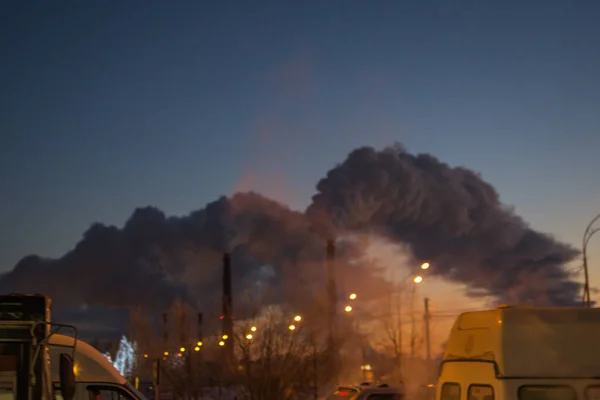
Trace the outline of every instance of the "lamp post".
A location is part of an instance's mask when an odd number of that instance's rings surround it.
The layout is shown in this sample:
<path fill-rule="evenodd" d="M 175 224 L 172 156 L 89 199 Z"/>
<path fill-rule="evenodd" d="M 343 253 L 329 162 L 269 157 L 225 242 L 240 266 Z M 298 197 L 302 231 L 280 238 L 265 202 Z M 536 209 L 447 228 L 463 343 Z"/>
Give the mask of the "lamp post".
<path fill-rule="evenodd" d="M 585 280 L 584 285 L 583 302 L 586 307 L 591 307 L 591 302 L 589 280 L 589 273 L 587 261 L 587 246 L 591 238 L 596 232 L 600 231 L 600 228 L 593 228 L 594 223 L 600 219 L 600 214 L 592 219 L 586 228 L 584 233 L 582 242 L 583 264 Z"/>
<path fill-rule="evenodd" d="M 414 305 L 416 294 L 416 285 L 423 282 L 423 277 L 420 275 L 415 275 L 411 272 L 401 281 L 401 285 L 403 288 L 411 277 L 412 279 L 411 293 L 411 358 L 414 353 L 416 320 L 414 314 Z M 397 360 L 397 365 L 400 376 L 400 382 L 403 379 L 402 366 L 402 302 L 401 293 L 398 293 L 396 310 L 397 320 L 397 337 L 396 339 L 398 348 L 396 352 Z M 428 262 L 424 262 L 420 265 L 420 269 L 424 271 L 429 269 L 432 265 Z"/>
<path fill-rule="evenodd" d="M 366 346 L 365 340 L 361 339 L 361 364 L 362 378 L 364 382 L 368 381 L 367 375 L 371 370 L 371 366 L 367 363 Z M 354 308 L 349 304 L 344 307 L 344 311 L 347 313 L 354 312 Z M 353 292 L 348 295 L 348 298 L 351 302 L 357 299 L 357 294 Z M 354 324 L 354 328 L 353 328 L 356 332 L 360 332 L 360 327 L 357 321 L 355 319 Z M 367 364 L 370 367 L 366 369 Z"/>

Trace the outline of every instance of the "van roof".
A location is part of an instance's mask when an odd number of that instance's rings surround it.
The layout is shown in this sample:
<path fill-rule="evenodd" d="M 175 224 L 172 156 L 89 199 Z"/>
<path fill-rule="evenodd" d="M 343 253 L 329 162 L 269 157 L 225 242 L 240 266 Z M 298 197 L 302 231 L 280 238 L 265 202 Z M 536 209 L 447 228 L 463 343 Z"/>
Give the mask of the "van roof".
<path fill-rule="evenodd" d="M 600 348 L 597 344 L 600 336 L 600 309 L 567 307 L 547 308 L 511 306 L 503 306 L 496 309 L 463 313 L 457 318 L 451 331 L 444 355 L 444 362 L 460 360 L 476 360 L 494 362 L 500 376 L 509 377 L 600 377 Z"/>
<path fill-rule="evenodd" d="M 118 371 L 106 357 L 93 347 L 78 339 L 75 348 L 75 357 L 76 381 L 87 382 L 100 382 L 121 384 L 125 384 L 127 381 Z M 59 334 L 55 334 L 50 337 L 49 346 L 51 361 L 51 369 L 53 381 L 59 381 L 59 353 L 65 352 L 71 354 L 73 350 L 74 338 Z"/>

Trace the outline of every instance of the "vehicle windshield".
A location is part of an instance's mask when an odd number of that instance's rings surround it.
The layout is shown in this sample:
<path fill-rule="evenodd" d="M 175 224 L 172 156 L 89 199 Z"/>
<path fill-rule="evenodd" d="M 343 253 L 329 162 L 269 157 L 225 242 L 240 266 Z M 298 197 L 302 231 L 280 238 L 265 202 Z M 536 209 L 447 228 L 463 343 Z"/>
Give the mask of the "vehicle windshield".
<path fill-rule="evenodd" d="M 340 399 L 353 400 L 357 398 L 359 393 L 359 391 L 358 390 L 354 388 L 340 387 L 334 393 L 329 396 L 328 396 L 326 400 L 335 400 Z"/>

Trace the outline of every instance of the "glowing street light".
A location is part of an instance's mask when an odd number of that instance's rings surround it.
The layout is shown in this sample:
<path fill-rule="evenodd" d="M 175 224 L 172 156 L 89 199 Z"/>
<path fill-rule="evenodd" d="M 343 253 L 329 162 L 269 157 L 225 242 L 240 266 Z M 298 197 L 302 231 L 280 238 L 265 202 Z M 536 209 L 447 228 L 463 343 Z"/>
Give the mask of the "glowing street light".
<path fill-rule="evenodd" d="M 198 352 L 199 350 L 200 352 L 200 346 L 196 346 L 195 348 L 194 346 L 194 351 Z"/>
<path fill-rule="evenodd" d="M 299 322 L 301 321 L 302 317 L 299 315 L 297 315 L 294 317 L 294 321 Z"/>
<path fill-rule="evenodd" d="M 145 358 L 148 358 L 148 354 L 143 354 L 144 359 Z"/>
<path fill-rule="evenodd" d="M 356 293 L 352 293 L 349 295 L 349 299 L 351 300 L 355 300 L 357 298 L 357 294 Z"/>
<path fill-rule="evenodd" d="M 225 344 L 226 343 L 222 340 L 218 342 L 219 346 L 224 346 Z"/>
<path fill-rule="evenodd" d="M 292 324 L 291 325 L 290 324 L 288 328 L 290 331 L 294 331 L 296 328 L 296 326 Z"/>
<path fill-rule="evenodd" d="M 204 344 L 203 343 L 202 341 L 198 341 L 197 344 L 198 347 L 200 347 Z"/>
<path fill-rule="evenodd" d="M 423 277 L 419 275 L 413 278 L 413 282 L 417 284 L 422 282 L 423 281 Z"/>
<path fill-rule="evenodd" d="M 351 312 L 353 308 L 349 305 L 347 305 L 344 309 L 345 312 Z"/>
<path fill-rule="evenodd" d="M 255 326 L 253 326 L 249 329 L 253 332 L 256 332 L 257 331 L 257 327 Z"/>
<path fill-rule="evenodd" d="M 420 268 L 423 270 L 427 270 L 430 266 L 430 263 L 426 262 L 424 262 L 421 266 Z"/>
<path fill-rule="evenodd" d="M 182 353 L 178 353 L 177 355 L 178 357 L 182 357 Z"/>
<path fill-rule="evenodd" d="M 253 335 L 251 334 L 247 334 L 246 337 L 246 339 L 251 340 L 253 337 Z"/>
<path fill-rule="evenodd" d="M 186 348 L 185 350 L 185 347 L 181 347 L 179 350 L 181 351 L 179 352 L 183 352 L 181 353 L 185 352 Z"/>
<path fill-rule="evenodd" d="M 163 354 L 165 355 L 163 356 L 168 356 L 169 354 L 168 350 L 167 352 L 166 350 Z"/>
<path fill-rule="evenodd" d="M 222 339 L 225 340 L 229 339 L 228 338 L 228 335 L 224 334 L 223 336 L 222 334 Z"/>

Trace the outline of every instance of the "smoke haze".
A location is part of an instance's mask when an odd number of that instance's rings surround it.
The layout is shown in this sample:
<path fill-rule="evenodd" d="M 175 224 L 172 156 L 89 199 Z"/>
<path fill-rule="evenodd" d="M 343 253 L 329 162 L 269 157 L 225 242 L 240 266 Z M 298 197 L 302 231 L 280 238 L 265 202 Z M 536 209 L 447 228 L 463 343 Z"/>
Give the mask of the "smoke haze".
<path fill-rule="evenodd" d="M 221 255 L 225 250 L 232 253 L 234 309 L 239 309 L 239 298 L 269 288 L 270 301 L 300 304 L 324 290 L 325 239 L 351 233 L 372 233 L 409 247 L 416 263 L 425 260 L 436 266 L 430 271 L 452 281 L 467 284 L 472 296 L 493 294 L 499 301 L 549 305 L 572 305 L 577 303 L 580 286 L 565 269 L 565 265 L 578 255 L 576 250 L 532 229 L 509 208 L 501 203 L 495 189 L 471 170 L 451 167 L 428 154 L 411 155 L 399 144 L 380 151 L 366 147 L 355 150 L 317 184 L 317 193 L 305 213 L 294 211 L 281 204 L 251 192 L 221 198 L 184 217 L 168 217 L 155 207 L 137 208 L 122 228 L 94 223 L 72 250 L 59 259 L 51 260 L 33 256 L 24 257 L 13 270 L 0 278 L 0 289 L 4 292 L 36 292 L 50 295 L 58 307 L 91 306 L 116 307 L 141 306 L 152 312 L 163 312 L 177 298 L 209 312 L 217 312 L 220 303 Z M 360 282 L 362 296 L 375 296 L 386 283 L 379 273 L 379 266 L 365 262 L 362 244 L 345 241 L 337 250 L 338 267 L 345 279 Z"/>

